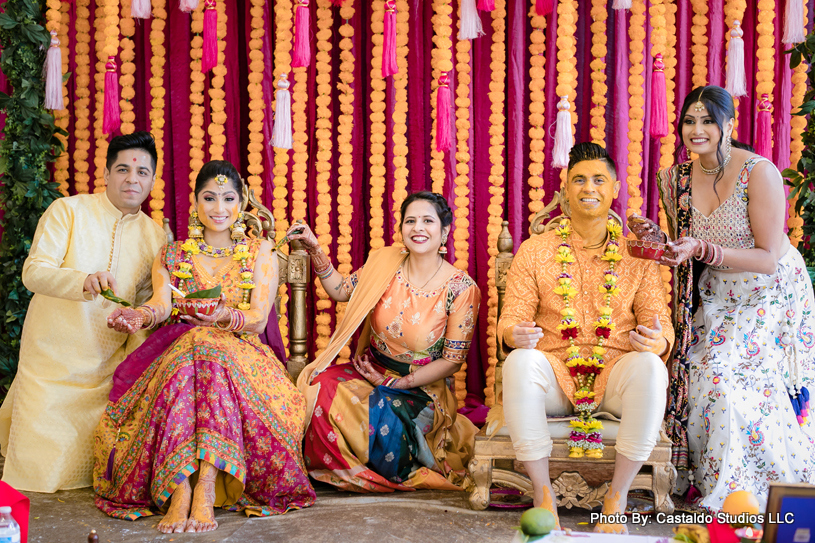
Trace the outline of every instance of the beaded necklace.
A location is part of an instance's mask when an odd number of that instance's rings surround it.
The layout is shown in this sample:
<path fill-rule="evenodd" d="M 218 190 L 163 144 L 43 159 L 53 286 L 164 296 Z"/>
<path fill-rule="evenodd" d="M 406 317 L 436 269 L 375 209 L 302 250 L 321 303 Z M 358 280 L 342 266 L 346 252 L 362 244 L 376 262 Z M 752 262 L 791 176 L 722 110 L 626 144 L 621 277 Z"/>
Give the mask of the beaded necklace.
<path fill-rule="evenodd" d="M 213 248 L 201 240 L 189 238 L 180 246 L 184 255 L 179 261 L 173 275 L 184 281 L 186 292 L 191 292 L 194 287 L 192 279 L 193 256 L 200 253 L 217 258 L 230 256 L 241 263 L 239 288 L 243 289 L 242 300 L 236 308 L 243 311 L 250 310 L 250 302 L 251 290 L 255 288 L 253 280 L 253 270 L 247 265 L 250 254 L 246 240 L 239 241 L 229 247 L 223 248 Z"/>
<path fill-rule="evenodd" d="M 619 238 L 622 234 L 622 228 L 616 221 L 609 219 L 606 226 L 610 239 L 601 260 L 608 262 L 609 269 L 604 273 L 604 282 L 598 288 L 604 296 L 604 305 L 600 310 L 600 314 L 593 324 L 598 343 L 594 347 L 590 356 L 582 358 L 574 341 L 578 334 L 579 324 L 575 318 L 577 312 L 570 306 L 570 302 L 578 293 L 572 285 L 572 277 L 568 272 L 568 267 L 576 261 L 571 246 L 568 242 L 571 232 L 571 222 L 567 219 L 563 219 L 555 230 L 562 239 L 554 259 L 561 264 L 561 273 L 558 277 L 559 286 L 553 291 L 564 299 L 564 307 L 561 311 L 561 322 L 556 328 L 561 331 L 562 338 L 568 342 L 566 365 L 577 385 L 574 397 L 574 402 L 578 415 L 578 419 L 571 421 L 572 430 L 569 437 L 570 457 L 575 459 L 584 456 L 592 458 L 602 458 L 602 423 L 593 417 L 592 413 L 598 406 L 593 389 L 596 378 L 605 367 L 603 356 L 607 351 L 603 347 L 604 340 L 609 338 L 611 331 L 616 328 L 612 320 L 611 299 L 620 292 L 616 284 L 619 277 L 614 270 L 616 262 L 623 258 L 619 253 Z"/>

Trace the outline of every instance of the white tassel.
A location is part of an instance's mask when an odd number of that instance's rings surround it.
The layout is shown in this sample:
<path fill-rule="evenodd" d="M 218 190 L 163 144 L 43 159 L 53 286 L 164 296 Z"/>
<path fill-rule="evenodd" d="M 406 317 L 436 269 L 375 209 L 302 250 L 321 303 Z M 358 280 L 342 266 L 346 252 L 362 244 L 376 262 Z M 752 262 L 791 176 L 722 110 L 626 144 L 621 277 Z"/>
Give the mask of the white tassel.
<path fill-rule="evenodd" d="M 179 7 L 181 11 L 186 13 L 190 13 L 198 8 L 199 0 L 180 0 L 180 5 Z"/>
<path fill-rule="evenodd" d="M 468 40 L 477 38 L 485 34 L 482 27 L 482 23 L 476 5 L 476 0 L 460 0 L 460 29 L 458 35 L 458 40 Z"/>
<path fill-rule="evenodd" d="M 276 107 L 272 138 L 272 146 L 276 148 L 287 149 L 292 149 L 291 99 L 289 89 L 290 84 L 287 79 L 287 74 L 281 74 L 276 93 Z"/>
<path fill-rule="evenodd" d="M 132 0 L 131 7 L 131 18 L 149 19 L 151 16 L 151 0 Z"/>
<path fill-rule="evenodd" d="M 613 0 L 612 8 L 616 10 L 630 10 L 632 6 L 632 0 Z"/>
<path fill-rule="evenodd" d="M 50 46 L 48 50 L 44 67 L 44 73 L 46 85 L 45 89 L 44 108 L 52 110 L 65 110 L 63 92 L 62 58 L 60 46 L 60 42 L 57 37 L 57 32 L 52 29 Z"/>
<path fill-rule="evenodd" d="M 573 143 L 572 129 L 571 125 L 570 104 L 567 96 L 562 96 L 557 106 L 558 110 L 556 124 L 555 139 L 553 149 L 552 166 L 556 168 L 564 168 L 568 166 L 569 156 Z"/>
<path fill-rule="evenodd" d="M 803 6 L 803 0 L 787 0 L 784 29 L 782 40 L 783 44 L 790 46 L 805 41 Z"/>
<path fill-rule="evenodd" d="M 744 43 L 742 38 L 743 34 L 738 20 L 734 20 L 731 32 L 731 38 L 728 53 L 726 75 L 726 90 L 735 98 L 746 96 L 747 92 L 744 57 Z"/>

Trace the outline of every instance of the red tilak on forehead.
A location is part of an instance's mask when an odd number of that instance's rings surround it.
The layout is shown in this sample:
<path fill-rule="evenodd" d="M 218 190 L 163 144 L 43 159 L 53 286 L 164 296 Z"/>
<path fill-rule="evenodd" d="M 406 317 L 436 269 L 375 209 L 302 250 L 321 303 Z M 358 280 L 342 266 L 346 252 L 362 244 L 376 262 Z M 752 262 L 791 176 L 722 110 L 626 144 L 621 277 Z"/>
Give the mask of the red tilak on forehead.
<path fill-rule="evenodd" d="M 134 157 L 132 160 L 134 161 L 132 162 L 136 162 L 137 160 L 138 159 Z"/>

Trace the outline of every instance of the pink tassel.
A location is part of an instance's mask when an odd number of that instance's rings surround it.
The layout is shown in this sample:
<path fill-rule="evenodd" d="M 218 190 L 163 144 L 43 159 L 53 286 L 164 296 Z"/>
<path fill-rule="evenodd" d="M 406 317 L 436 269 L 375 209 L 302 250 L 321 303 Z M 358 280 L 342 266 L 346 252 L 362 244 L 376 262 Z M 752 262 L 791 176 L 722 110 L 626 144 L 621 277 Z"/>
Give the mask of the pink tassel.
<path fill-rule="evenodd" d="M 803 0 L 787 0 L 783 35 L 782 39 L 782 43 L 789 46 L 805 41 L 803 5 Z"/>
<path fill-rule="evenodd" d="M 131 17 L 136 18 L 149 19 L 151 15 L 151 4 L 150 0 L 132 0 L 131 7 Z"/>
<path fill-rule="evenodd" d="M 734 20 L 731 32 L 731 38 L 728 51 L 726 74 L 726 82 L 725 89 L 735 98 L 746 96 L 747 92 L 744 56 L 744 43 L 742 38 L 743 34 L 738 20 Z"/>
<path fill-rule="evenodd" d="M 63 95 L 62 62 L 61 50 L 59 46 L 60 42 L 57 38 L 57 31 L 51 30 L 51 43 L 46 57 L 45 66 L 45 91 L 44 108 L 52 110 L 60 110 L 65 109 Z"/>
<path fill-rule="evenodd" d="M 389 0 L 385 3 L 383 49 L 381 74 L 384 79 L 399 72 L 398 69 L 396 51 L 396 4 L 393 0 Z"/>
<path fill-rule="evenodd" d="M 110 56 L 106 65 L 104 96 L 103 121 L 103 132 L 108 135 L 118 129 L 121 123 L 120 116 L 119 91 L 119 86 L 117 68 L 114 57 Z"/>
<path fill-rule="evenodd" d="M 437 104 L 436 151 L 447 151 L 451 149 L 453 144 L 453 127 L 451 109 L 451 90 L 449 87 L 449 77 L 447 71 L 441 74 L 438 82 L 439 86 L 437 92 Z"/>
<path fill-rule="evenodd" d="M 632 5 L 632 0 L 613 0 L 612 8 L 616 10 L 630 10 Z"/>
<path fill-rule="evenodd" d="M 652 74 L 650 124 L 650 136 L 657 138 L 661 138 L 668 135 L 669 129 L 667 111 L 667 106 L 666 83 L 664 71 L 665 66 L 662 59 L 662 54 L 658 53 L 655 57 Z"/>
<path fill-rule="evenodd" d="M 491 12 L 495 10 L 495 0 L 478 0 L 477 7 L 478 10 L 487 12 Z"/>
<path fill-rule="evenodd" d="M 206 73 L 217 65 L 218 54 L 217 35 L 217 17 L 216 0 L 205 0 L 203 30 L 203 39 L 201 68 L 202 72 Z"/>
<path fill-rule="evenodd" d="M 768 94 L 763 94 L 759 101 L 756 125 L 754 146 L 756 153 L 772 160 L 772 130 L 771 126 L 772 118 L 771 112 L 772 108 Z"/>
<path fill-rule="evenodd" d="M 539 16 L 543 16 L 551 13 L 554 11 L 556 0 L 536 0 L 536 12 Z"/>
<path fill-rule="evenodd" d="M 198 8 L 199 0 L 180 0 L 180 5 L 179 7 L 181 11 L 186 13 L 190 13 Z"/>
<path fill-rule="evenodd" d="M 310 63 L 311 52 L 310 47 L 310 15 L 308 7 L 308 0 L 298 0 L 296 12 L 294 45 L 291 67 L 308 67 Z"/>
<path fill-rule="evenodd" d="M 564 168 L 568 166 L 569 158 L 569 153 L 573 144 L 573 140 L 571 126 L 570 104 L 567 96 L 562 96 L 557 106 L 558 110 L 556 121 L 556 127 L 555 140 L 553 148 L 552 166 L 556 168 Z"/>

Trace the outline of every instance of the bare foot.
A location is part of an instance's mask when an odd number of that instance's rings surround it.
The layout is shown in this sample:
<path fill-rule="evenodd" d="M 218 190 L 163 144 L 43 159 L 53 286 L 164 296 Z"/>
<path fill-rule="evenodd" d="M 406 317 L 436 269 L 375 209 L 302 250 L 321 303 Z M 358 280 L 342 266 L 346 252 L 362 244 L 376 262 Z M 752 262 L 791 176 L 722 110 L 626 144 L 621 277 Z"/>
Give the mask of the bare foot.
<path fill-rule="evenodd" d="M 557 508 L 556 496 L 548 484 L 547 485 L 542 488 L 542 501 L 538 506 L 551 512 L 555 519 L 556 524 L 554 529 L 561 529 Z"/>
<path fill-rule="evenodd" d="M 211 464 L 202 460 L 200 464 L 198 481 L 196 485 L 192 502 L 190 517 L 186 524 L 186 532 L 207 532 L 215 530 L 219 525 L 214 517 L 214 511 L 213 506 L 215 499 L 215 481 L 218 470 Z"/>
<path fill-rule="evenodd" d="M 163 519 L 158 523 L 158 530 L 163 533 L 180 533 L 184 532 L 191 506 L 192 490 L 188 479 L 185 479 L 182 483 L 177 486 L 172 495 L 169 508 Z"/>
<path fill-rule="evenodd" d="M 620 492 L 615 492 L 610 487 L 604 499 L 602 514 L 611 517 L 614 519 L 624 520 L 625 509 L 627 502 L 627 495 L 623 498 Z M 613 522 L 598 522 L 594 529 L 595 532 L 604 533 L 629 534 L 626 523 Z"/>

